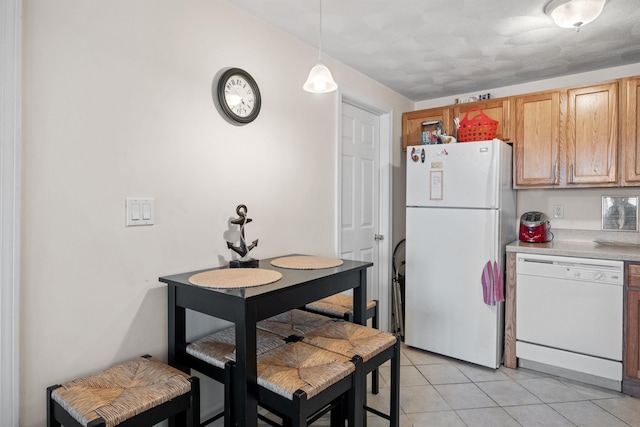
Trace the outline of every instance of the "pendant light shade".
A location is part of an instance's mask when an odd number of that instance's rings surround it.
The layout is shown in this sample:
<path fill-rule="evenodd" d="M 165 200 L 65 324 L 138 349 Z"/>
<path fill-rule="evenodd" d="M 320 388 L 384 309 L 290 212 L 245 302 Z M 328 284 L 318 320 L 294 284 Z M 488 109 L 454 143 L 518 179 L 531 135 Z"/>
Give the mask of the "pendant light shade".
<path fill-rule="evenodd" d="M 303 86 L 303 89 L 308 92 L 315 93 L 326 93 L 334 91 L 337 89 L 337 85 L 333 78 L 329 69 L 321 62 L 322 42 L 322 0 L 319 0 L 319 13 L 320 17 L 319 24 L 319 39 L 318 62 L 310 71 L 307 79 Z"/>
<path fill-rule="evenodd" d="M 545 13 L 550 16 L 559 27 L 566 28 L 574 28 L 578 31 L 583 26 L 595 20 L 602 12 L 605 4 L 608 0 L 552 0 L 545 8 Z"/>
<path fill-rule="evenodd" d="M 320 62 L 312 68 L 306 81 L 303 86 L 303 89 L 308 92 L 315 93 L 324 93 L 331 92 L 337 89 L 337 85 L 332 76 L 331 72 L 325 65 Z"/>

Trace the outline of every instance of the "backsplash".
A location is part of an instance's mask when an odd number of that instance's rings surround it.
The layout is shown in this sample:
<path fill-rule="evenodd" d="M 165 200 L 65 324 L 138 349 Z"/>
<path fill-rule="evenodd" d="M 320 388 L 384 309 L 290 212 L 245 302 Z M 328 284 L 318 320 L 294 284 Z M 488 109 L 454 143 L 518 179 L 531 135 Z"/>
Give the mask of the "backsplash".
<path fill-rule="evenodd" d="M 536 189 L 518 190 L 517 201 L 518 218 L 526 211 L 539 211 L 544 213 L 549 217 L 552 229 L 579 230 L 597 231 L 604 234 L 603 240 L 613 240 L 627 238 L 622 235 L 628 235 L 640 242 L 640 234 L 636 232 L 602 231 L 602 196 L 640 196 L 640 188 L 630 187 L 626 188 L 589 188 L 567 189 Z M 563 207 L 563 218 L 553 218 L 554 208 L 557 204 Z"/>
<path fill-rule="evenodd" d="M 615 232 L 596 230 L 557 229 L 552 227 L 551 231 L 554 236 L 554 240 L 571 241 L 586 241 L 590 242 L 594 241 L 609 242 L 614 242 L 624 244 L 640 245 L 640 233 L 636 232 Z"/>

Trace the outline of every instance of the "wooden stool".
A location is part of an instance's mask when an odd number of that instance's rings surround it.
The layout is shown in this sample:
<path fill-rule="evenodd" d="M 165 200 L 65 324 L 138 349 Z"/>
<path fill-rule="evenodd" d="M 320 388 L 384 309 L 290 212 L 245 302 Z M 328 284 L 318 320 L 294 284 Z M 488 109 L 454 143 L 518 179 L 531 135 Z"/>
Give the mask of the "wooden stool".
<path fill-rule="evenodd" d="M 258 395 L 260 404 L 275 414 L 289 420 L 291 427 L 303 427 L 325 413 L 324 409 L 345 401 L 354 402 L 356 398 L 354 383 L 354 375 L 357 359 L 353 359 L 301 342 L 291 342 L 283 346 L 265 353 L 258 358 Z M 360 423 L 364 419 L 363 414 L 356 412 L 356 404 L 349 404 L 348 409 L 350 420 L 360 417 Z M 340 421 L 343 412 L 332 413 L 332 422 L 344 424 L 344 420 Z M 349 425 L 359 425 L 357 421 L 349 421 Z"/>
<path fill-rule="evenodd" d="M 391 361 L 391 388 L 389 408 L 389 413 L 385 414 L 366 406 L 364 401 L 364 409 L 390 421 L 391 427 L 397 427 L 399 422 L 399 405 L 400 343 L 399 337 L 393 334 L 342 320 L 335 320 L 307 334 L 302 338 L 303 342 L 350 358 L 359 357 L 363 362 L 356 365 L 356 382 L 364 387 L 367 374 L 377 370 L 379 366 L 389 360 Z"/>
<path fill-rule="evenodd" d="M 312 303 L 306 304 L 305 309 L 312 312 L 335 318 L 338 318 L 353 322 L 353 297 L 345 294 L 335 294 Z M 377 300 L 368 300 L 366 304 L 366 319 L 372 318 L 372 327 L 378 329 L 378 307 Z"/>
<path fill-rule="evenodd" d="M 270 332 L 284 338 L 294 335 L 298 336 L 302 336 L 319 328 L 332 321 L 330 317 L 302 310 L 295 309 L 271 317 L 267 319 L 257 322 L 257 329 Z"/>
<path fill-rule="evenodd" d="M 352 387 L 357 360 L 300 342 L 298 338 L 291 336 L 289 343 L 281 337 L 258 328 L 257 333 L 258 379 L 258 403 L 264 408 L 282 418 L 285 425 L 304 426 L 312 422 L 328 411 L 341 405 L 344 397 L 349 393 L 354 400 L 355 395 Z M 228 328 L 188 344 L 186 349 L 189 366 L 225 385 L 225 412 L 230 413 L 230 400 L 232 393 L 235 356 L 233 343 L 235 338 L 234 328 Z M 334 422 L 342 422 L 343 412 L 341 406 L 339 411 L 331 411 Z M 223 415 L 219 414 L 202 423 L 206 425 Z M 232 425 L 232 421 L 226 416 L 225 426 Z M 350 418 L 363 415 L 352 412 Z M 277 319 L 282 320 L 287 316 L 278 315 Z"/>
<path fill-rule="evenodd" d="M 235 360 L 235 327 L 230 327 L 199 339 L 187 345 L 186 352 L 189 366 L 217 381 L 224 385 L 224 410 L 200 424 L 206 426 L 230 412 L 230 404 L 232 396 L 231 387 L 232 382 L 231 375 L 232 364 Z M 263 330 L 257 329 L 256 334 L 257 356 L 268 351 L 282 346 L 286 344 L 282 337 Z M 229 427 L 233 424 L 227 416 L 224 421 L 225 427 Z"/>
<path fill-rule="evenodd" d="M 339 319 L 343 319 L 353 323 L 353 297 L 345 294 L 336 294 L 305 305 L 305 309 L 311 312 Z M 366 304 L 366 319 L 372 319 L 372 327 L 379 330 L 378 309 L 378 300 L 368 300 Z M 376 368 L 372 374 L 372 394 L 378 394 L 379 388 L 379 374 Z"/>
<path fill-rule="evenodd" d="M 117 365 L 98 373 L 47 388 L 47 427 L 79 427 L 114 427 L 150 427 L 163 420 L 176 416 L 179 424 L 191 427 L 199 426 L 199 380 L 148 356 L 143 356 L 137 359 Z"/>

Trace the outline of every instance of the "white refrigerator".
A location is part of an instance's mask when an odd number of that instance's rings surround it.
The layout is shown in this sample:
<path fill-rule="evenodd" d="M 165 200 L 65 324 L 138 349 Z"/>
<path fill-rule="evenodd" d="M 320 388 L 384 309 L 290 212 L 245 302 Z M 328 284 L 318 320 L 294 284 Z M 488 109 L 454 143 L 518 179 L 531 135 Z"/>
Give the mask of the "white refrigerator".
<path fill-rule="evenodd" d="M 407 148 L 405 289 L 406 295 L 405 343 L 410 346 L 495 369 L 502 361 L 504 326 L 503 302 L 493 300 L 500 300 L 504 275 L 505 245 L 517 238 L 516 193 L 512 186 L 512 146 L 495 139 L 491 141 L 468 142 L 455 144 L 411 146 Z M 486 286 L 488 272 L 495 287 Z"/>

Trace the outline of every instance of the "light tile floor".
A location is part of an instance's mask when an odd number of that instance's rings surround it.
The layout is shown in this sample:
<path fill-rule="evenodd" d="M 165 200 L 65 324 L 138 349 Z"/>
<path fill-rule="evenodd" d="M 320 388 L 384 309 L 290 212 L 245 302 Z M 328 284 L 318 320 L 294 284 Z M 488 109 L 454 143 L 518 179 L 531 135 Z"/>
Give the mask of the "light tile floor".
<path fill-rule="evenodd" d="M 403 344 L 401 355 L 401 427 L 443 426 L 447 427 L 556 426 L 614 427 L 623 426 L 640 426 L 640 400 L 620 393 L 524 369 L 510 369 L 503 366 L 496 370 L 481 367 L 409 347 Z M 381 367 L 381 386 L 379 395 L 368 394 L 368 404 L 387 413 L 389 394 L 389 364 Z M 389 424 L 384 420 L 371 415 L 368 419 L 368 427 L 379 427 Z"/>
<path fill-rule="evenodd" d="M 609 427 L 640 426 L 640 399 L 609 390 L 525 369 L 510 369 L 503 366 L 496 370 L 478 366 L 402 345 L 401 352 L 400 427 L 548 427 L 578 426 L 583 427 Z M 380 392 L 376 395 L 370 394 L 370 379 L 367 405 L 388 414 L 390 368 L 388 362 L 380 368 Z M 367 427 L 388 427 L 388 421 L 371 414 L 368 418 Z M 313 423 L 313 427 L 329 427 L 329 419 L 328 415 Z M 222 427 L 222 420 L 218 420 L 212 427 Z M 259 422 L 259 427 L 269 427 L 265 422 Z"/>

